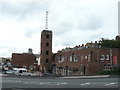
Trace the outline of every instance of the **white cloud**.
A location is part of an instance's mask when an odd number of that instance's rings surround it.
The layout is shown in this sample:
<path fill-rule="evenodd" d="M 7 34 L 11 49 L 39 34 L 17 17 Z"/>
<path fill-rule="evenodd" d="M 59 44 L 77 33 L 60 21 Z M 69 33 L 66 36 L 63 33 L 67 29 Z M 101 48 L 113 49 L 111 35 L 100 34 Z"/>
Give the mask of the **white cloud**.
<path fill-rule="evenodd" d="M 55 52 L 60 49 L 67 47 L 73 47 L 80 44 L 84 44 L 87 42 L 89 42 L 97 40 L 103 37 L 108 38 L 114 38 L 118 33 L 118 21 L 117 23 L 118 15 L 118 9 L 118 0 L 58 0 L 28 0 L 24 1 L 20 0 L 1 0 L 0 3 L 0 32 L 1 30 L 0 39 L 1 44 L 0 47 L 0 56 L 9 56 L 10 58 L 11 53 L 15 51 L 18 52 L 27 52 L 28 47 L 29 48 L 33 48 L 33 52 L 36 53 L 40 52 L 40 35 L 41 31 L 45 28 L 45 13 L 46 9 L 49 13 L 48 20 L 48 26 L 51 31 L 52 28 L 53 34 L 53 52 Z"/>

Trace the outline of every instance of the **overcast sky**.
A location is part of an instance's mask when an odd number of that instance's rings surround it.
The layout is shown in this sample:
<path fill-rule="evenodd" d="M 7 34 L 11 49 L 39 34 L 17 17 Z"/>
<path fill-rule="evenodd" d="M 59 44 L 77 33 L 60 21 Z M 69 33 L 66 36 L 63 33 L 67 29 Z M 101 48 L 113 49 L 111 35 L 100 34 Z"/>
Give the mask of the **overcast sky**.
<path fill-rule="evenodd" d="M 48 18 L 48 29 L 53 31 L 53 51 L 54 53 L 66 47 L 73 47 L 77 45 L 85 44 L 88 42 L 101 40 L 99 39 L 104 38 L 114 39 L 117 34 L 118 36 L 118 1 L 120 0 L 30 0 L 25 2 L 24 0 L 1 0 L 0 3 L 0 57 L 11 57 L 12 53 L 13 52 L 20 53 L 27 52 L 29 47 L 33 49 L 33 53 L 38 54 L 40 51 L 40 39 L 41 31 L 45 29 L 45 19 L 46 15 L 45 11 L 49 11 Z"/>

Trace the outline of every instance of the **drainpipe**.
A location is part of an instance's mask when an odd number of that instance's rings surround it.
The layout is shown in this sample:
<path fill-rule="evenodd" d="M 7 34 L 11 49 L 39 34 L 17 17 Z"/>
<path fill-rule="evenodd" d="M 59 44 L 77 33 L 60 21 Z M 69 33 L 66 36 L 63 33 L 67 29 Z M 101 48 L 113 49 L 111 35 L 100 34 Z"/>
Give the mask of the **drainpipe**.
<path fill-rule="evenodd" d="M 110 48 L 110 64 L 113 65 L 112 60 L 112 50 Z"/>

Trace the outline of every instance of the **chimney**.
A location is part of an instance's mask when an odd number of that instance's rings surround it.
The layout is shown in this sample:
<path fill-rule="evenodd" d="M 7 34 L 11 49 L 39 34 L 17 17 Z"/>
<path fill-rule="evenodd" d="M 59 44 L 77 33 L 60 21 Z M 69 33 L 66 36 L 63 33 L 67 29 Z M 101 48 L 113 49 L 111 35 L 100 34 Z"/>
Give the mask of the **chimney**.
<path fill-rule="evenodd" d="M 82 47 L 84 47 L 84 44 L 82 44 Z"/>
<path fill-rule="evenodd" d="M 30 47 L 28 50 L 28 53 L 32 54 L 32 50 L 33 51 Z"/>
<path fill-rule="evenodd" d="M 97 44 L 97 41 L 94 42 Z"/>

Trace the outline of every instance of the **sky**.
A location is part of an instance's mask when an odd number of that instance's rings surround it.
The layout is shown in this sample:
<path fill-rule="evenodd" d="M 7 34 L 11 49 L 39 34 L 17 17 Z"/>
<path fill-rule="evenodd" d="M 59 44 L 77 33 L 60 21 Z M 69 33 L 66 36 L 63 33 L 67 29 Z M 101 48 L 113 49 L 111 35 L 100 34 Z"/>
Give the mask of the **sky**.
<path fill-rule="evenodd" d="M 40 53 L 40 39 L 41 31 L 45 29 L 46 11 L 48 11 L 48 30 L 52 30 L 53 34 L 53 53 L 56 53 L 57 51 L 67 47 L 75 47 L 76 45 L 80 45 L 85 44 L 88 42 L 94 41 L 98 41 L 102 38 L 114 39 L 117 34 L 118 36 L 118 1 L 120 0 L 1 0 L 0 3 L 0 57 L 11 57 L 12 53 L 20 53 L 27 52 L 29 47 L 33 49 L 33 53 L 36 54 Z"/>

